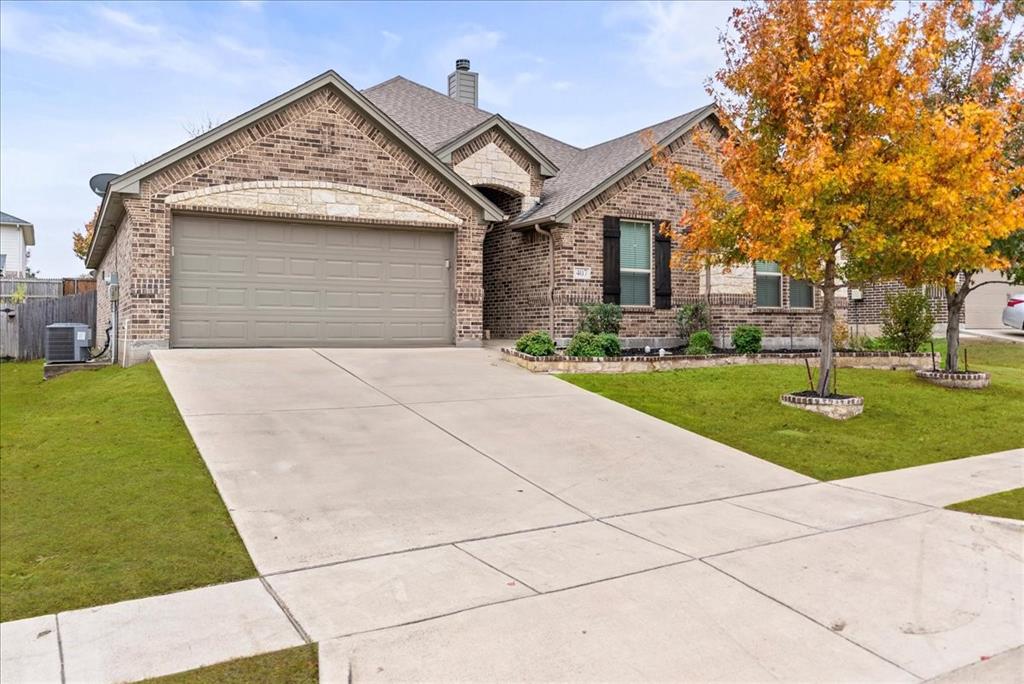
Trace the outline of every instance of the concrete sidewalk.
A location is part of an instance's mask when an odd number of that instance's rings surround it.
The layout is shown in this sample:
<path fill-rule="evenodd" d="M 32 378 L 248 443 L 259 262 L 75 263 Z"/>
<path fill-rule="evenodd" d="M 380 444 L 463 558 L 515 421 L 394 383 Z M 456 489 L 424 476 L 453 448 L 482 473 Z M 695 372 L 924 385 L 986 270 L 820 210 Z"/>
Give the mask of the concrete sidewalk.
<path fill-rule="evenodd" d="M 384 680 L 774 680 L 899 681 L 978 672 L 977 663 L 1023 644 L 1024 524 L 941 510 L 937 506 L 1020 485 L 1024 449 L 828 483 L 816 482 L 545 376 L 532 375 L 498 362 L 488 350 L 244 350 L 158 354 L 158 362 L 261 574 L 260 578 L 0 625 L 0 681 L 128 682 L 314 641 L 321 643 L 321 681 Z"/>

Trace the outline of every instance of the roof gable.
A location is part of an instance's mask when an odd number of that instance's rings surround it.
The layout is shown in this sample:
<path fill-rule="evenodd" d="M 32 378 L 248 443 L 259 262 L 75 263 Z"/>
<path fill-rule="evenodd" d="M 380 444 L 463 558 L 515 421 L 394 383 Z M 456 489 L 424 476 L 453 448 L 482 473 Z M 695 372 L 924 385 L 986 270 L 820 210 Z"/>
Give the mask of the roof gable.
<path fill-rule="evenodd" d="M 353 105 L 384 131 L 395 139 L 411 153 L 452 185 L 455 189 L 481 208 L 487 221 L 496 221 L 507 218 L 496 206 L 440 160 L 418 140 L 398 125 L 360 92 L 331 70 L 326 72 L 187 142 L 113 179 L 109 184 L 102 203 L 97 223 L 97 229 L 85 265 L 95 269 L 102 256 L 123 213 L 122 195 L 138 194 L 141 190 L 141 182 L 160 171 L 206 148 L 219 140 L 245 128 L 326 86 L 334 87 Z"/>
<path fill-rule="evenodd" d="M 517 145 L 534 161 L 540 166 L 541 175 L 545 177 L 552 177 L 558 173 L 558 167 L 506 120 L 499 115 L 495 114 L 490 118 L 459 135 L 436 150 L 435 154 L 444 162 L 450 162 L 454 151 L 486 132 L 492 130 L 500 131 Z"/>
<path fill-rule="evenodd" d="M 457 101 L 438 91 L 398 76 L 363 91 L 367 97 L 440 156 L 451 151 L 488 129 L 494 121 L 502 121 L 552 162 L 557 172 L 545 181 L 539 204 L 512 220 L 513 225 L 570 221 L 572 213 L 650 159 L 650 153 L 640 134 L 650 129 L 661 145 L 670 144 L 709 116 L 716 115 L 717 109 L 711 104 L 588 148 L 578 148 L 466 103 Z"/>

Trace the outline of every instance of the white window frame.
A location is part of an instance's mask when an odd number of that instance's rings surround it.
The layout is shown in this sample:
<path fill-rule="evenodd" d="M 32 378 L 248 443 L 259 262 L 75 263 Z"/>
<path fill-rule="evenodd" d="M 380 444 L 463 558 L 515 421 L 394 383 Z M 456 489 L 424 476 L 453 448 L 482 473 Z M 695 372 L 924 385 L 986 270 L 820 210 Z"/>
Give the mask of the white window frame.
<path fill-rule="evenodd" d="M 622 273 L 634 273 L 647 274 L 648 278 L 648 300 L 646 304 L 622 304 L 623 307 L 648 307 L 652 306 L 653 298 L 653 268 L 654 264 L 653 243 L 653 222 L 645 220 L 624 219 L 620 219 L 620 236 L 621 234 L 621 224 L 625 222 L 633 224 L 646 224 L 648 235 L 648 260 L 650 267 L 646 269 L 623 268 L 621 265 L 621 250 L 620 253 L 620 283 Z M 621 300 L 621 285 L 620 287 L 620 302 Z"/>
<path fill-rule="evenodd" d="M 784 303 L 782 281 L 783 275 L 781 271 L 759 271 L 757 267 L 757 261 L 754 262 L 755 290 L 754 294 L 755 298 L 755 307 L 759 308 L 782 309 Z M 763 277 L 770 277 L 768 276 L 777 277 L 778 296 L 779 304 L 775 306 L 759 304 L 757 301 L 757 296 L 758 278 Z"/>

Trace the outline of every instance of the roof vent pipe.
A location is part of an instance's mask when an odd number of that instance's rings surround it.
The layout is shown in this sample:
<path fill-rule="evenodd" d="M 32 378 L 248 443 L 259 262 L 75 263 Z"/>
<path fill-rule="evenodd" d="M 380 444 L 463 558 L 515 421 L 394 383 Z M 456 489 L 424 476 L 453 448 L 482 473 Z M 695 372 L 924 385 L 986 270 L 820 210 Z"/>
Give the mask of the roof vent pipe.
<path fill-rule="evenodd" d="M 456 60 L 454 71 L 448 75 L 448 94 L 452 99 L 478 107 L 478 73 L 470 70 L 470 59 L 461 58 Z"/>

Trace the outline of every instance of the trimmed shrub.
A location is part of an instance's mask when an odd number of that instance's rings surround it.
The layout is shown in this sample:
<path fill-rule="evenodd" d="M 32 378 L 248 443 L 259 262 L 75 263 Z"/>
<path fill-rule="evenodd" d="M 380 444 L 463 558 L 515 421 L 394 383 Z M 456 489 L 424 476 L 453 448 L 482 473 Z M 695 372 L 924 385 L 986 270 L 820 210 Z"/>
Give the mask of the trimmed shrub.
<path fill-rule="evenodd" d="M 758 326 L 750 325 L 740 325 L 735 328 L 732 334 L 732 344 L 736 351 L 741 354 L 753 354 L 761 351 L 762 345 L 762 331 Z"/>
<path fill-rule="evenodd" d="M 579 331 L 597 334 L 604 333 L 619 334 L 622 317 L 622 311 L 620 305 L 613 303 L 593 303 L 581 305 L 582 318 L 579 325 Z"/>
<path fill-rule="evenodd" d="M 610 333 L 595 334 L 587 331 L 580 331 L 570 341 L 565 350 L 565 355 L 573 357 L 599 357 L 618 356 L 621 351 L 620 344 L 617 336 Z"/>
<path fill-rule="evenodd" d="M 620 341 L 617 335 L 610 333 L 601 333 L 596 336 L 597 344 L 602 348 L 602 356 L 606 357 L 619 356 L 621 353 L 621 346 Z"/>
<path fill-rule="evenodd" d="M 536 330 L 528 332 L 523 335 L 516 341 L 515 346 L 517 351 L 534 356 L 542 357 L 551 355 L 555 353 L 556 347 L 554 342 L 549 334 L 544 331 Z"/>
<path fill-rule="evenodd" d="M 887 306 L 881 317 L 881 325 L 882 337 L 891 348 L 899 352 L 916 352 L 920 346 L 931 338 L 934 321 L 928 305 L 928 297 L 920 290 L 907 290 L 887 297 Z"/>
<path fill-rule="evenodd" d="M 690 334 L 689 343 L 685 351 L 686 355 L 710 355 L 713 351 L 713 339 L 711 333 L 706 330 L 700 330 Z"/>
<path fill-rule="evenodd" d="M 706 330 L 710 328 L 708 310 L 706 304 L 702 302 L 698 302 L 681 307 L 677 312 L 676 320 L 680 337 L 686 342 L 692 334 L 700 330 Z"/>

